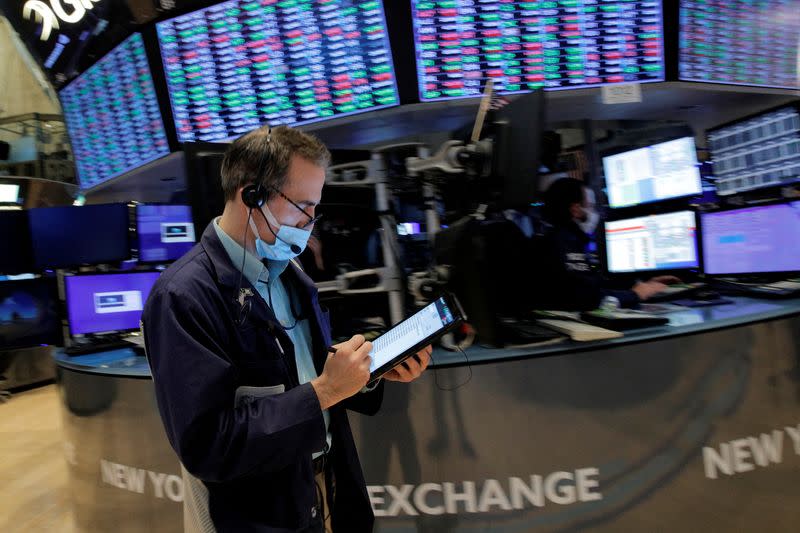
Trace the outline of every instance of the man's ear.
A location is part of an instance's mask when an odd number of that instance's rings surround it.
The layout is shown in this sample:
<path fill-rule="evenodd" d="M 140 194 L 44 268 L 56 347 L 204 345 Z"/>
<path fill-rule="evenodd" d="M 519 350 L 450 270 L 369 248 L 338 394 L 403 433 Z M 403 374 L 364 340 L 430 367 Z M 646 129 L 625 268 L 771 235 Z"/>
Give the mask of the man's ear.
<path fill-rule="evenodd" d="M 582 215 L 582 207 L 580 203 L 575 202 L 570 205 L 570 216 L 574 219 L 579 219 Z"/>

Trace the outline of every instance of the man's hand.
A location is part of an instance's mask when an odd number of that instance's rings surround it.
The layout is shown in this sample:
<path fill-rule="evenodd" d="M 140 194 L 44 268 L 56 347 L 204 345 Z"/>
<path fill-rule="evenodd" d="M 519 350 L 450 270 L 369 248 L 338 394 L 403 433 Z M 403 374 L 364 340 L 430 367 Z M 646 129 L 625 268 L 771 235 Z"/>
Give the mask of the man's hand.
<path fill-rule="evenodd" d="M 670 285 L 679 283 L 683 283 L 681 279 L 675 276 L 667 275 L 663 275 L 661 276 L 657 276 L 649 279 L 648 281 L 661 283 L 663 284 Z"/>
<path fill-rule="evenodd" d="M 641 301 L 645 301 L 667 288 L 666 284 L 651 280 L 646 282 L 637 282 L 632 288 L 633 292 L 635 292 Z"/>
<path fill-rule="evenodd" d="M 362 335 L 355 335 L 350 340 L 334 346 L 337 350 L 335 354 L 329 352 L 322 374 L 311 382 L 319 399 L 322 410 L 326 409 L 358 393 L 369 381 L 371 358 L 369 354 L 372 348 L 372 343 L 366 341 Z"/>
<path fill-rule="evenodd" d="M 402 364 L 398 365 L 383 376 L 384 380 L 402 382 L 408 383 L 415 380 L 424 372 L 430 362 L 432 348 L 430 345 L 417 352 L 416 357 L 412 356 L 405 360 Z"/>

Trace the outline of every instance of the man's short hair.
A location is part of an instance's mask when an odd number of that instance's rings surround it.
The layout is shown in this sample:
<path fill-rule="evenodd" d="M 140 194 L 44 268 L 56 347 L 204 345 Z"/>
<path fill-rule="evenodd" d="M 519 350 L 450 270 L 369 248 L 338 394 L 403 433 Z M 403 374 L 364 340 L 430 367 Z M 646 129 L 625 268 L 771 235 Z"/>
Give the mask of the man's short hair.
<path fill-rule="evenodd" d="M 285 185 L 291 158 L 295 155 L 324 168 L 330 164 L 330 153 L 324 144 L 314 136 L 286 126 L 280 126 L 270 129 L 267 125 L 246 134 L 235 140 L 225 152 L 221 169 L 221 183 L 226 202 L 233 199 L 240 188 L 249 184 L 260 182 L 269 191 L 274 188 L 280 190 Z"/>
<path fill-rule="evenodd" d="M 570 211 L 571 206 L 576 203 L 582 204 L 584 200 L 584 193 L 585 183 L 577 179 L 564 177 L 557 180 L 551 184 L 544 194 L 543 216 L 549 223 L 558 225 L 566 223 L 572 219 Z"/>

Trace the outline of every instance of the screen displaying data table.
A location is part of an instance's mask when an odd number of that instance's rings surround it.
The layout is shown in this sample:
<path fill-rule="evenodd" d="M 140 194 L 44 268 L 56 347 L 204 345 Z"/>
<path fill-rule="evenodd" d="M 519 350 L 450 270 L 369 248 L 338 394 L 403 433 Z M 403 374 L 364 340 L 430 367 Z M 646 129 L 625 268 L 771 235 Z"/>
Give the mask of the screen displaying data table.
<path fill-rule="evenodd" d="M 680 211 L 615 221 L 605 223 L 607 265 L 608 271 L 614 273 L 672 269 L 697 268 L 699 264 L 696 243 L 696 221 L 694 211 Z"/>
<path fill-rule="evenodd" d="M 446 0 L 434 1 L 412 0 L 414 30 L 420 97 L 424 100 L 479 96 L 487 80 L 492 78 L 495 89 L 503 93 L 525 92 L 541 88 L 552 90 L 589 87 L 612 83 L 664 81 L 662 11 L 661 1 L 564 0 L 554 1 L 526 1 Z"/>
<path fill-rule="evenodd" d="M 680 0 L 680 80 L 748 85 L 793 89 L 798 87 L 798 67 L 797 52 L 800 35 L 800 8 L 796 0 Z"/>
<path fill-rule="evenodd" d="M 157 30 L 179 142 L 210 141 L 237 137 L 262 125 L 299 124 L 395 105 L 399 102 L 383 7 L 381 1 L 331 0 L 272 0 L 248 1 L 232 0 L 160 23 Z"/>
<path fill-rule="evenodd" d="M 89 189 L 123 173 L 169 153 L 169 147 L 141 35 L 137 33 L 132 35 L 59 92 L 77 168 L 81 189 Z"/>

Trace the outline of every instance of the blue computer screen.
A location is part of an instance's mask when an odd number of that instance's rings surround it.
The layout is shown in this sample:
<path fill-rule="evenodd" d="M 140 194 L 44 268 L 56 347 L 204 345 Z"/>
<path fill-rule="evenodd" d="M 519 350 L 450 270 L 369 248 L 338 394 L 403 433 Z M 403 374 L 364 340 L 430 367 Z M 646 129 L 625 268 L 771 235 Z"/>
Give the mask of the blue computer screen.
<path fill-rule="evenodd" d="M 487 80 L 492 78 L 495 90 L 501 93 L 526 92 L 541 88 L 548 90 L 583 88 L 615 83 L 664 81 L 662 0 L 584 0 L 580 2 L 512 2 L 497 0 L 454 2 L 411 0 L 420 98 L 424 101 L 480 96 Z"/>
<path fill-rule="evenodd" d="M 703 251 L 703 269 L 705 273 L 715 275 L 725 275 L 784 272 L 800 272 L 800 200 L 795 202 L 753 207 L 701 214 L 701 220 Z"/>
<path fill-rule="evenodd" d="M 61 325 L 58 310 L 57 284 L 54 278 L 36 278 L 0 281 L 0 350 L 46 345 L 54 345 L 61 344 Z"/>
<path fill-rule="evenodd" d="M 607 271 L 614 273 L 697 268 L 699 264 L 696 237 L 696 219 L 693 211 L 681 211 L 677 212 L 605 222 Z"/>
<path fill-rule="evenodd" d="M 124 260 L 130 256 L 129 233 L 129 216 L 127 204 L 96 204 L 80 207 L 72 206 L 37 208 L 28 210 L 34 261 L 35 266 L 39 269 L 50 269 L 63 268 L 87 264 L 96 264 L 116 262 Z"/>
<path fill-rule="evenodd" d="M 692 136 L 657 144 L 604 157 L 603 164 L 609 204 L 612 208 L 623 207 L 699 194 L 703 192 L 694 139 Z"/>
<path fill-rule="evenodd" d="M 173 113 L 180 142 L 210 141 L 237 137 L 262 125 L 297 124 L 327 119 L 398 104 L 399 100 L 382 1 L 347 0 L 321 2 L 317 0 L 267 1 L 232 0 L 156 24 Z"/>
<path fill-rule="evenodd" d="M 80 188 L 88 189 L 169 153 L 169 148 L 141 35 L 137 33 L 131 36 L 59 92 L 77 168 Z"/>
<path fill-rule="evenodd" d="M 800 11 L 796 0 L 680 0 L 680 41 L 679 76 L 681 80 L 794 89 L 798 86 L 797 48 L 800 31 Z"/>
<path fill-rule="evenodd" d="M 89 275 L 65 276 L 64 281 L 67 315 L 71 335 L 77 335 L 135 330 L 139 329 L 142 310 L 152 288 L 159 276 L 159 272 L 127 272 L 121 273 Z"/>
<path fill-rule="evenodd" d="M 137 205 L 136 210 L 136 220 L 139 260 L 143 262 L 155 262 L 176 260 L 193 247 L 196 241 L 190 206 L 184 205 Z"/>

